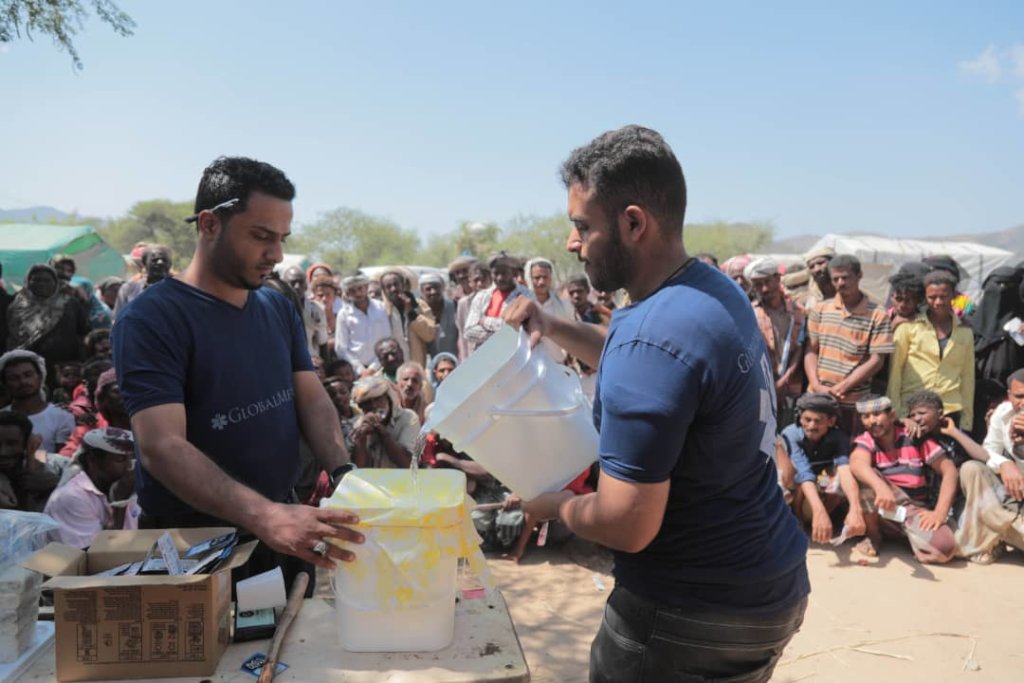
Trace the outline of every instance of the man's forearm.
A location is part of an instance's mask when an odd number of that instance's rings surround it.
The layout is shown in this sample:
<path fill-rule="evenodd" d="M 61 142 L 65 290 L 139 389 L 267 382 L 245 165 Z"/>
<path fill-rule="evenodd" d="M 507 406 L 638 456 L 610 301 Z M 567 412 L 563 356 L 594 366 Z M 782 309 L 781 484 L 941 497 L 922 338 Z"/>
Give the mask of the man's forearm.
<path fill-rule="evenodd" d="M 961 430 L 955 428 L 952 432 L 952 436 L 961 446 L 968 455 L 970 457 L 983 463 L 987 463 L 990 457 L 988 452 L 979 444 Z"/>
<path fill-rule="evenodd" d="M 841 488 L 848 502 L 850 511 L 860 513 L 861 509 L 859 484 L 853 474 L 850 466 L 839 466 L 837 469 L 837 475 L 839 478 Z"/>
<path fill-rule="evenodd" d="M 145 449 L 141 451 L 142 463 L 150 473 L 180 499 L 198 511 L 237 525 L 251 532 L 255 529 L 271 501 L 228 475 L 204 454 L 183 438 L 172 437 L 149 452 Z"/>
<path fill-rule="evenodd" d="M 341 465 L 349 462 L 350 456 L 346 449 L 337 412 L 325 393 L 312 399 L 309 405 L 302 406 L 299 412 L 301 430 L 321 467 L 329 473 Z"/>
<path fill-rule="evenodd" d="M 816 349 L 809 348 L 804 357 L 804 368 L 806 377 L 807 377 L 809 386 L 814 386 L 820 384 L 817 371 L 818 359 L 818 353 Z"/>
<path fill-rule="evenodd" d="M 591 367 L 598 368 L 608 329 L 603 326 L 568 319 L 557 316 L 549 316 L 547 337 L 571 355 L 579 359 Z"/>
<path fill-rule="evenodd" d="M 939 494 L 936 501 L 935 511 L 944 517 L 948 515 L 956 495 L 958 484 L 958 477 L 956 468 L 951 460 L 946 459 L 941 471 L 942 477 Z"/>
<path fill-rule="evenodd" d="M 813 512 L 824 511 L 825 507 L 821 499 L 816 482 L 812 481 L 805 481 L 800 484 L 800 489 L 811 508 Z"/>
<path fill-rule="evenodd" d="M 884 363 L 882 356 L 878 354 L 871 354 L 868 360 L 853 370 L 844 381 L 844 385 L 848 388 L 856 387 L 867 382 L 880 370 Z"/>

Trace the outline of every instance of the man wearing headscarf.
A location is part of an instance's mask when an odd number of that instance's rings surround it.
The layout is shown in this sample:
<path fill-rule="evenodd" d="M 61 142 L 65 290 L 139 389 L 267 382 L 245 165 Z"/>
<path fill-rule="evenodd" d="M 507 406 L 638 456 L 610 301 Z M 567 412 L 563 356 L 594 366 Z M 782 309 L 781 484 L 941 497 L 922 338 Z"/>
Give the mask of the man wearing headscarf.
<path fill-rule="evenodd" d="M 35 352 L 45 359 L 48 371 L 52 377 L 57 363 L 81 360 L 82 342 L 89 329 L 86 310 L 75 297 L 62 291 L 56 271 L 50 265 L 38 264 L 30 268 L 25 280 L 25 286 L 14 298 L 8 309 L 7 318 L 9 336 L 7 345 L 9 349 L 21 348 Z"/>
<path fill-rule="evenodd" d="M 803 310 L 806 311 L 806 302 L 809 292 L 810 271 L 801 263 L 788 268 L 781 278 L 781 282 L 787 297 Z"/>
<path fill-rule="evenodd" d="M 41 437 L 42 441 L 39 447 L 49 453 L 57 453 L 67 440 L 73 430 L 75 422 L 73 416 L 68 412 L 47 401 L 43 387 L 48 373 L 43 358 L 36 354 L 25 350 L 12 350 L 0 356 L 0 377 L 12 401 L 8 410 L 24 415 L 30 419 L 33 425 L 33 432 Z"/>
<path fill-rule="evenodd" d="M 120 289 L 124 284 L 124 280 L 116 276 L 110 276 L 98 282 L 96 286 L 97 293 L 112 313 Z"/>
<path fill-rule="evenodd" d="M 722 263 L 720 268 L 727 276 L 739 285 L 742 290 L 750 297 L 750 284 L 743 275 L 743 270 L 751 263 L 752 259 L 749 255 L 743 254 L 731 257 Z"/>
<path fill-rule="evenodd" d="M 89 431 L 84 437 L 75 458 L 82 470 L 53 492 L 43 512 L 59 523 L 60 542 L 78 548 L 87 548 L 102 529 L 137 529 L 137 514 L 126 516 L 126 507 L 132 504 L 126 500 L 133 490 L 134 439 L 130 431 L 109 427 Z M 108 497 L 118 501 L 126 501 L 127 505 L 113 507 Z"/>
<path fill-rule="evenodd" d="M 395 268 L 381 273 L 381 284 L 384 295 L 384 308 L 388 315 L 391 328 L 391 335 L 399 341 L 406 359 L 418 362 L 422 366 L 426 366 L 427 345 L 437 338 L 437 322 L 423 313 L 428 306 L 414 294 L 416 287 L 416 274 L 405 268 Z"/>
<path fill-rule="evenodd" d="M 519 297 L 524 296 L 532 299 L 533 295 L 529 290 L 516 282 L 516 275 L 520 268 L 521 260 L 504 252 L 500 252 L 490 260 L 489 264 L 494 284 L 490 287 L 475 294 L 467 316 L 464 334 L 470 354 L 504 324 L 501 318 L 502 311 Z"/>
<path fill-rule="evenodd" d="M 420 427 L 419 420 L 414 412 L 402 408 L 394 385 L 384 376 L 365 377 L 357 382 L 353 390 L 353 400 L 364 414 L 352 431 L 353 448 L 352 461 L 360 467 L 406 468 L 410 466 Z"/>
<path fill-rule="evenodd" d="M 457 319 L 457 304 L 445 295 L 445 282 L 443 277 L 437 273 L 428 272 L 421 276 L 419 282 L 419 290 L 426 305 L 422 310 L 422 314 L 435 323 L 437 327 L 435 339 L 426 345 L 426 353 L 431 358 L 442 352 L 458 354 L 459 334 Z"/>
<path fill-rule="evenodd" d="M 464 297 L 472 295 L 475 290 L 470 280 L 470 269 L 480 261 L 476 258 L 468 255 L 460 255 L 450 262 L 447 267 L 450 280 L 456 286 L 451 294 L 451 299 L 456 305 Z"/>
<path fill-rule="evenodd" d="M 363 275 L 354 275 L 343 279 L 342 284 L 346 301 L 338 313 L 334 333 L 334 347 L 336 356 L 349 362 L 357 376 L 372 374 L 380 368 L 375 352 L 375 346 L 379 340 L 391 335 L 391 327 L 387 313 L 382 303 L 369 297 L 368 290 L 369 280 Z"/>
<path fill-rule="evenodd" d="M 804 322 L 804 313 L 792 302 L 787 300 L 782 290 L 778 263 L 772 258 L 760 258 L 745 266 L 743 276 L 750 284 L 750 290 L 755 297 L 753 307 L 760 331 L 765 341 L 772 364 L 772 369 L 778 401 L 778 416 L 777 425 L 780 430 L 792 422 L 793 403 L 801 391 L 803 380 L 801 369 L 803 353 L 799 338 Z"/>
<path fill-rule="evenodd" d="M 793 510 L 803 522 L 811 525 L 812 540 L 823 544 L 833 537 L 832 516 L 844 506 L 848 507 L 844 522 L 848 538 L 863 535 L 866 529 L 861 510 L 859 488 L 849 466 L 850 436 L 837 427 L 838 403 L 834 397 L 825 393 L 806 393 L 796 401 L 797 422 L 783 429 L 777 441 L 776 457 L 784 489 L 793 491 Z"/>
<path fill-rule="evenodd" d="M 141 256 L 141 261 L 143 272 L 143 277 L 129 281 L 122 286 L 118 292 L 117 299 L 113 312 L 114 320 L 120 316 L 127 305 L 141 294 L 145 289 L 171 275 L 172 265 L 171 251 L 167 246 L 155 244 L 146 246 Z"/>
<path fill-rule="evenodd" d="M 327 357 L 327 346 L 333 335 L 329 334 L 325 310 L 307 296 L 308 282 L 302 270 L 299 266 L 294 265 L 287 268 L 282 275 L 282 280 L 290 286 L 301 299 L 301 313 L 306 334 L 308 348 L 311 358 L 321 361 Z"/>
<path fill-rule="evenodd" d="M 811 280 L 808 287 L 808 293 L 805 303 L 805 309 L 808 311 L 821 302 L 833 299 L 836 294 L 836 290 L 831 281 L 828 268 L 829 264 L 836 254 L 834 249 L 826 246 L 813 249 L 804 255 L 804 260 L 811 275 Z"/>

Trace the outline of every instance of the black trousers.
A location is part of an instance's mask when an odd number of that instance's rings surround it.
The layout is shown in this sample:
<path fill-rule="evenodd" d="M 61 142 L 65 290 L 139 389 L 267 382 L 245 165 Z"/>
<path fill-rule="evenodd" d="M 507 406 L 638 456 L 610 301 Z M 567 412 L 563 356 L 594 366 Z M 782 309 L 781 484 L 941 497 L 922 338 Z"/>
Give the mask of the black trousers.
<path fill-rule="evenodd" d="M 711 681 L 734 683 L 763 683 L 768 681 L 785 647 L 802 623 L 807 603 L 806 597 L 791 608 L 769 615 L 740 615 L 710 612 L 697 612 L 683 608 L 660 607 L 637 596 L 618 585 L 609 596 L 601 626 L 590 650 L 590 683 L 662 682 L 693 683 Z"/>

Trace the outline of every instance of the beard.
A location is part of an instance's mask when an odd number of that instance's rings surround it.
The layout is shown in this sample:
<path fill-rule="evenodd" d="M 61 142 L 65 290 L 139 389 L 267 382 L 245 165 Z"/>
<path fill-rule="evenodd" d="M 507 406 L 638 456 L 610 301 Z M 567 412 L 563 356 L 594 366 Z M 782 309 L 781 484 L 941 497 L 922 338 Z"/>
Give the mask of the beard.
<path fill-rule="evenodd" d="M 249 275 L 246 263 L 231 247 L 226 238 L 226 226 L 224 226 L 215 241 L 212 256 L 212 269 L 224 282 L 232 286 L 249 290 L 256 290 L 262 287 L 265 279 L 254 274 Z"/>
<path fill-rule="evenodd" d="M 620 234 L 613 224 L 609 232 L 610 237 L 606 252 L 598 259 L 587 261 L 590 268 L 587 273 L 589 277 L 593 288 L 602 291 L 613 291 L 624 288 L 633 277 L 634 265 L 632 256 L 626 249 Z"/>

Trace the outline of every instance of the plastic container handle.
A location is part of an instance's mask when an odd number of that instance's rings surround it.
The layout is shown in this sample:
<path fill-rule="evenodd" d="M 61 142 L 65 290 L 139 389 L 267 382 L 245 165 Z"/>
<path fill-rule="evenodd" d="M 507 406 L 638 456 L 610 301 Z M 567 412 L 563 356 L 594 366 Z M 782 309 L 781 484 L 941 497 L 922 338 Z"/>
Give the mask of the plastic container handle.
<path fill-rule="evenodd" d="M 566 416 L 576 412 L 581 408 L 581 402 L 574 403 L 574 405 L 564 408 L 545 410 L 523 410 L 496 408 L 490 410 L 491 416 L 502 417 L 506 416 L 513 417 L 555 417 Z"/>

